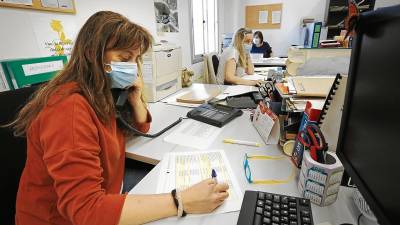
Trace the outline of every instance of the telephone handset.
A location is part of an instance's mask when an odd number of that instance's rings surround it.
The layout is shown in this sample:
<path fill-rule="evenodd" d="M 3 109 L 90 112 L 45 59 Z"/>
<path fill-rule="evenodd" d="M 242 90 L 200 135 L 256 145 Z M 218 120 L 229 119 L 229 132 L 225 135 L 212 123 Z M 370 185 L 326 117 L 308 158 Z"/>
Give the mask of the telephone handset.
<path fill-rule="evenodd" d="M 113 93 L 118 95 L 115 105 L 116 105 L 116 115 L 117 121 L 119 121 L 121 125 L 125 126 L 125 128 L 134 133 L 137 135 L 146 137 L 153 138 L 157 137 L 164 133 L 179 123 L 184 119 L 181 117 L 176 121 L 160 131 L 154 134 L 147 134 L 142 132 L 138 130 L 129 123 L 123 116 L 123 111 L 126 110 L 126 106 L 128 98 L 129 91 L 126 89 L 113 89 Z"/>

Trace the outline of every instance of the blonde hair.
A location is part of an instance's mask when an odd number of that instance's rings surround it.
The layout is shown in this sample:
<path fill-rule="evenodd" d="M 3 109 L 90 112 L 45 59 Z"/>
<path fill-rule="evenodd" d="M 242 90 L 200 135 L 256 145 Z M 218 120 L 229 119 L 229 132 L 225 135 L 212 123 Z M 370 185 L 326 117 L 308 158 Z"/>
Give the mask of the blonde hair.
<path fill-rule="evenodd" d="M 247 59 L 246 54 L 243 43 L 246 35 L 252 33 L 252 30 L 250 29 L 245 28 L 241 28 L 237 30 L 234 36 L 233 46 L 239 53 L 239 65 L 245 68 L 247 68 Z"/>

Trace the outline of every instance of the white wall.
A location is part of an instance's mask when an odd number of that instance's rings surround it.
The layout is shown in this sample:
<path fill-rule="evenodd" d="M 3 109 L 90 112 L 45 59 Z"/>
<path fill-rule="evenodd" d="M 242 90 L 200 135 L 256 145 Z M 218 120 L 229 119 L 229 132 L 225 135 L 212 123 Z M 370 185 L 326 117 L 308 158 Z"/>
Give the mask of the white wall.
<path fill-rule="evenodd" d="M 308 1 L 300 0 L 244 0 L 241 7 L 242 13 L 241 11 L 242 16 L 240 21 L 238 21 L 237 26 L 245 26 L 245 5 L 257 5 L 268 4 L 283 3 L 282 10 L 281 26 L 280 29 L 267 29 L 261 30 L 266 41 L 268 41 L 271 46 L 275 56 L 286 56 L 289 47 L 294 44 L 300 44 L 300 28 L 301 20 L 306 17 L 309 18 L 314 18 L 318 21 L 324 21 L 325 10 L 326 4 L 326 0 L 306 0 Z"/>
<path fill-rule="evenodd" d="M 191 60 L 189 18 L 189 0 L 178 0 L 179 20 L 180 33 L 157 34 L 155 20 L 153 0 L 115 0 L 111 1 L 105 0 L 97 0 L 95 1 L 83 0 L 76 1 L 76 9 L 77 13 L 74 15 L 20 9 L 4 8 L 0 8 L 0 28 L 1 32 L 0 47 L 0 59 L 13 58 L 41 57 L 40 49 L 37 43 L 32 22 L 43 17 L 49 17 L 66 21 L 71 21 L 75 23 L 77 31 L 91 15 L 100 10 L 110 10 L 120 13 L 128 18 L 132 21 L 142 25 L 148 29 L 153 35 L 156 41 L 164 39 L 179 45 L 182 47 L 182 63 L 183 67 L 188 67 L 194 70 L 196 74 L 201 74 L 203 69 L 203 63 L 192 65 Z"/>
<path fill-rule="evenodd" d="M 155 34 L 154 8 L 152 2 L 148 1 L 132 0 L 131 1 L 115 0 L 111 2 L 104 0 L 99 0 L 95 2 L 85 0 L 87 1 L 76 1 L 76 7 L 77 11 L 76 15 L 28 10 L 7 8 L 0 8 L 0 28 L 2 31 L 0 46 L 0 58 L 11 58 L 32 57 L 36 57 L 40 56 L 39 46 L 36 41 L 32 23 L 42 17 L 46 17 L 57 18 L 68 21 L 73 21 L 76 25 L 76 29 L 79 29 L 87 19 L 90 16 L 96 12 L 102 10 L 110 10 L 118 12 L 126 16 L 131 20 L 144 26 L 153 34 Z"/>

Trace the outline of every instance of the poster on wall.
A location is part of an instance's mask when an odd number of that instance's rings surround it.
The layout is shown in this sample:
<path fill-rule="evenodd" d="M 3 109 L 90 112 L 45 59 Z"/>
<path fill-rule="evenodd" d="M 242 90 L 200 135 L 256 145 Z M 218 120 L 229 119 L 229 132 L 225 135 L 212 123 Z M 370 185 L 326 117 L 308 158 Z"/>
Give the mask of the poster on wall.
<path fill-rule="evenodd" d="M 156 21 L 157 31 L 160 32 L 179 32 L 178 17 L 178 15 L 177 0 L 154 0 L 155 15 Z"/>
<path fill-rule="evenodd" d="M 70 56 L 72 51 L 73 46 L 77 31 L 75 23 L 76 22 L 65 19 L 47 17 L 37 18 L 37 17 L 33 20 L 31 20 L 38 45 L 42 56 L 56 56 L 63 55 Z"/>

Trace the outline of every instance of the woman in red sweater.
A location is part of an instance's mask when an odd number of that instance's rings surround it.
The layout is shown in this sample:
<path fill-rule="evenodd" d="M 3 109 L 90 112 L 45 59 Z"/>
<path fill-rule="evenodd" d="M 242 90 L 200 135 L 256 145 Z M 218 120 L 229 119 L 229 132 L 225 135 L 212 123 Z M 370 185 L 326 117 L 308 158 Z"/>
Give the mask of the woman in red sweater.
<path fill-rule="evenodd" d="M 120 193 L 124 173 L 125 139 L 127 132 L 120 129 L 116 123 L 114 106 L 111 88 L 129 88 L 129 98 L 132 125 L 143 132 L 148 132 L 151 118 L 142 97 L 143 82 L 141 72 L 142 55 L 151 47 L 152 37 L 144 28 L 113 12 L 103 11 L 92 15 L 80 30 L 70 59 L 64 70 L 38 91 L 33 98 L 19 113 L 13 124 L 16 134 L 27 136 L 27 161 L 20 182 L 17 198 L 16 221 L 17 225 L 53 225 L 80 224 L 91 225 L 140 224 L 176 215 L 178 211 L 176 205 L 182 206 L 185 213 L 204 213 L 212 211 L 221 204 L 228 196 L 226 184 L 218 184 L 211 179 L 203 181 L 177 194 L 175 200 L 171 194 L 145 195 L 126 195 Z"/>

